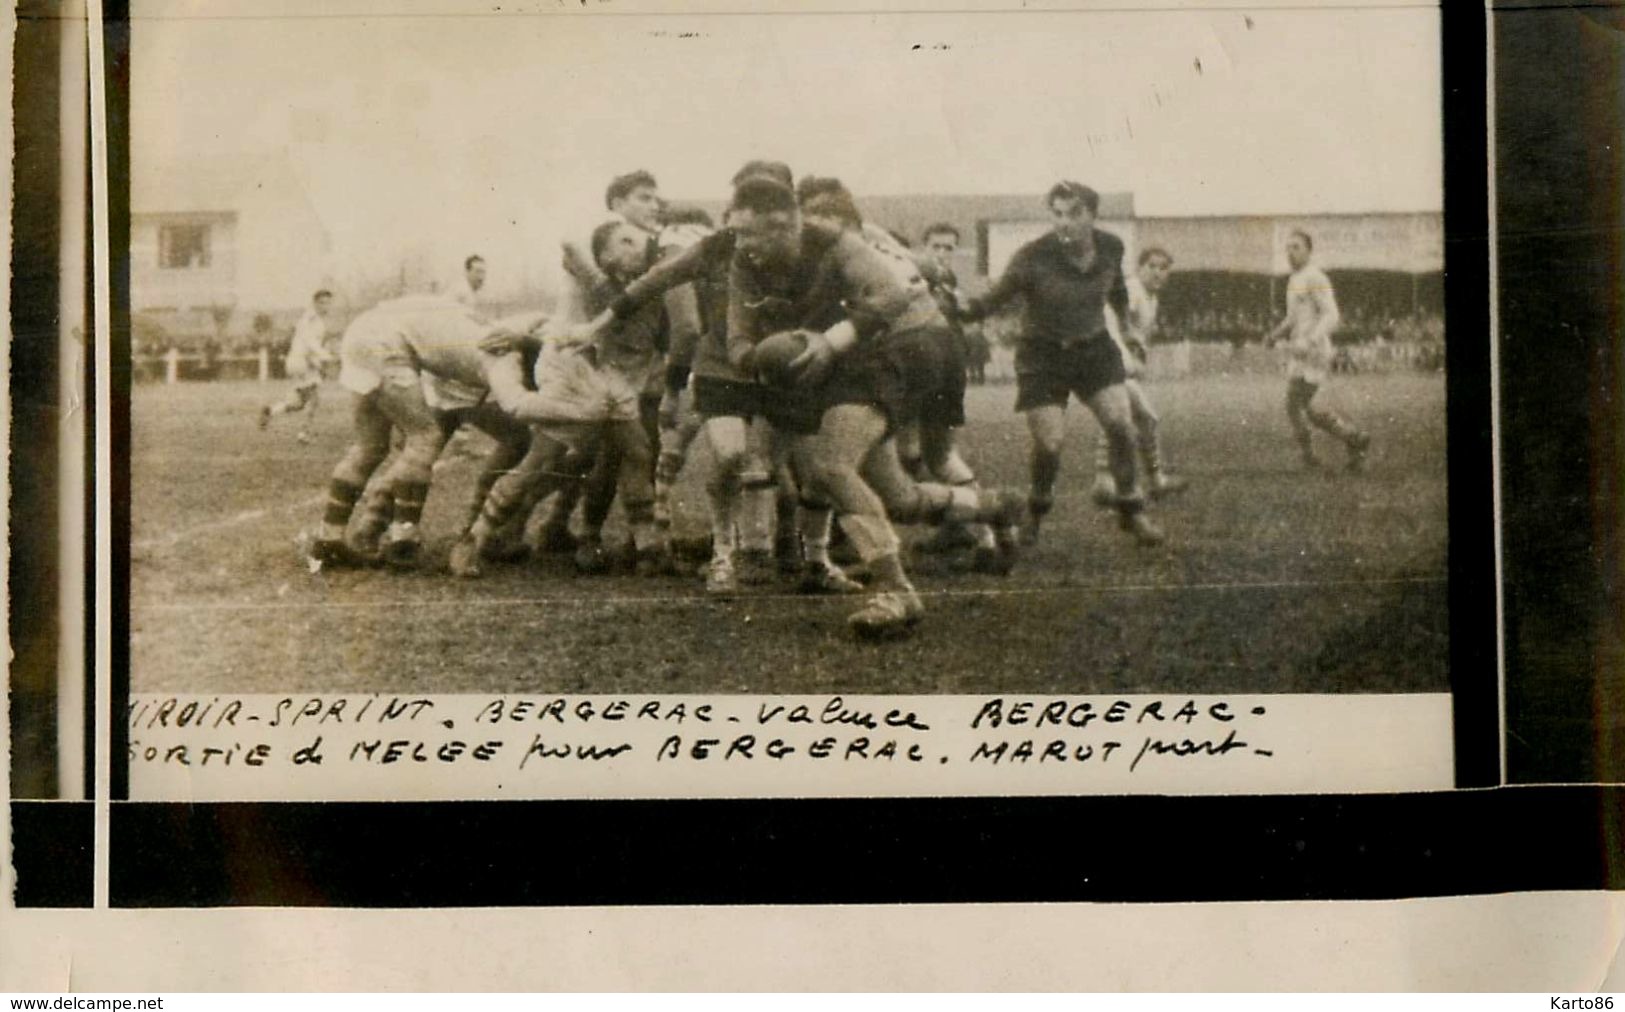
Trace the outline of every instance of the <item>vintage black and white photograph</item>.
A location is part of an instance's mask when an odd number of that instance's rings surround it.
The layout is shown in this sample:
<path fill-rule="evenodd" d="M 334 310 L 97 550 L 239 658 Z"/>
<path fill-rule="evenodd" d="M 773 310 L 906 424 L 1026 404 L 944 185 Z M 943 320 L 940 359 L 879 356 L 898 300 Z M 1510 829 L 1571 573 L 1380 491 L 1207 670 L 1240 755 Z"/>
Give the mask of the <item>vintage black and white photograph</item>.
<path fill-rule="evenodd" d="M 1438 13 L 1429 7 L 955 15 L 189 17 L 135 3 L 130 40 L 131 686 L 134 691 L 749 692 L 1439 692 L 1447 689 L 1445 411 Z"/>

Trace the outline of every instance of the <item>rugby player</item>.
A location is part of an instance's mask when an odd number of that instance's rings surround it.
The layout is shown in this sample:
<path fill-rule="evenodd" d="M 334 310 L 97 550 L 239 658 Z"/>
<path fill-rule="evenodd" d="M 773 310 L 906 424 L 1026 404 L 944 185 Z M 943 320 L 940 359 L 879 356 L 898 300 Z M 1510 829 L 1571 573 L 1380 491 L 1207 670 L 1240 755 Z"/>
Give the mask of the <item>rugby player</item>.
<path fill-rule="evenodd" d="M 487 267 L 484 258 L 477 254 L 472 254 L 464 260 L 464 276 L 451 293 L 455 300 L 481 316 L 485 315 L 484 297 L 482 292 L 487 279 Z"/>
<path fill-rule="evenodd" d="M 887 516 L 905 523 L 964 519 L 995 523 L 1002 532 L 1001 547 L 1014 555 L 1013 527 L 1025 506 L 1018 496 L 914 481 L 901 468 L 892 437 L 895 427 L 919 415 L 922 407 L 952 385 L 941 349 L 946 324 L 932 298 L 918 299 L 905 287 L 896 265 L 854 233 L 803 220 L 794 191 L 777 180 L 755 176 L 737 186 L 729 213 L 737 247 L 729 278 L 728 339 L 730 356 L 738 370 L 753 373 L 755 346 L 770 334 L 794 328 L 804 333 L 807 347 L 789 366 L 796 385 L 771 399 L 768 417 L 778 429 L 793 433 L 797 475 L 835 507 L 839 522 L 873 575 L 864 606 L 848 619 L 859 636 L 880 637 L 905 633 L 919 621 L 924 607 L 903 569 L 898 538 Z"/>
<path fill-rule="evenodd" d="M 950 486 L 971 487 L 977 477 L 955 447 L 955 430 L 964 425 L 965 364 L 960 334 L 954 328 L 938 289 L 952 290 L 957 284 L 934 258 L 915 258 L 898 237 L 862 219 L 852 193 L 836 178 L 805 177 L 797 188 L 803 219 L 837 230 L 853 230 L 895 266 L 899 280 L 915 300 L 931 299 L 942 313 L 945 325 L 933 333 L 943 342 L 938 352 L 942 367 L 941 388 L 923 402 L 919 416 L 899 423 L 894 435 L 903 468 L 917 481 L 936 481 Z M 936 543 L 924 547 L 946 549 L 956 536 L 965 538 L 975 550 L 974 567 L 980 571 L 1000 573 L 1008 560 L 998 550 L 994 534 L 988 524 L 967 524 L 951 521 L 940 527 Z"/>
<path fill-rule="evenodd" d="M 612 441 L 603 444 L 590 478 L 584 485 L 572 485 L 561 492 L 542 530 L 541 546 L 553 550 L 574 550 L 577 568 L 584 573 L 601 573 L 610 565 L 602 543 L 602 530 L 617 494 L 621 461 L 616 455 L 620 444 Z M 614 178 L 606 189 L 604 204 L 615 218 L 634 227 L 647 246 L 649 262 L 673 251 L 683 233 L 671 229 L 672 245 L 661 246 L 663 205 L 655 178 L 647 171 L 639 170 Z M 565 268 L 578 286 L 586 316 L 592 316 L 619 293 L 620 286 L 591 258 L 584 258 L 574 244 L 565 243 Z M 673 346 L 690 347 L 700 327 L 694 293 L 687 288 L 668 292 L 665 301 Z M 639 416 L 651 446 L 660 442 L 660 408 L 664 393 L 663 375 L 653 373 L 639 399 Z M 568 524 L 578 496 L 583 496 L 583 536 L 578 543 L 569 535 Z"/>
<path fill-rule="evenodd" d="M 1172 256 L 1164 249 L 1153 246 L 1140 251 L 1136 272 L 1126 278 L 1127 315 L 1117 322 L 1115 336 L 1119 339 L 1127 376 L 1125 384 L 1134 421 L 1136 438 L 1151 497 L 1159 498 L 1180 492 L 1188 486 L 1188 480 L 1164 472 L 1159 431 L 1159 417 L 1142 384 L 1150 343 L 1157 331 L 1160 292 L 1165 285 L 1173 264 Z M 1095 482 L 1092 496 L 1098 505 L 1112 506 L 1116 498 L 1115 484 L 1111 476 L 1109 441 L 1103 432 L 1097 440 Z"/>
<path fill-rule="evenodd" d="M 390 452 L 391 431 L 398 428 L 403 437 L 400 449 L 381 480 L 391 513 L 377 556 L 395 566 L 414 564 L 421 549 L 420 520 L 435 461 L 455 425 L 446 419 L 456 411 L 453 401 L 439 400 L 438 390 L 458 399 L 455 403 L 468 408 L 467 398 L 489 391 L 503 410 L 515 415 L 523 403 L 522 363 L 518 354 L 493 355 L 481 346 L 514 326 L 509 322 L 493 324 L 478 320 L 463 306 L 443 295 L 415 295 L 385 301 L 353 319 L 342 338 L 340 384 L 353 393 L 353 441 L 332 474 L 321 528 L 310 549 L 310 559 L 320 565 L 354 565 L 368 560 L 371 544 L 352 549 L 345 539 L 346 527 L 364 488 Z M 500 446 L 513 434 L 497 429 Z M 525 327 L 540 322 L 536 314 Z"/>
<path fill-rule="evenodd" d="M 597 329 L 635 314 L 641 306 L 676 287 L 691 284 L 697 292 L 703 328 L 689 364 L 694 406 L 716 463 L 705 484 L 712 525 L 712 558 L 707 568 L 707 590 L 722 595 L 734 593 L 740 582 L 759 582 L 765 578 L 775 502 L 790 504 L 790 517 L 779 511 L 778 530 L 795 538 L 797 496 L 775 489 L 768 435 L 763 425 L 750 423 L 765 418 L 772 394 L 730 359 L 727 338 L 728 285 L 735 251 L 735 234 L 726 227 L 662 262 L 630 285 L 594 325 Z M 805 555 L 803 589 L 816 592 L 855 592 L 861 589 L 828 559 L 830 512 L 826 504 L 803 502 L 802 536 L 796 548 L 779 547 L 782 564 L 786 555 Z M 789 187 L 792 173 L 783 163 L 756 161 L 748 163 L 734 176 L 734 185 L 759 175 Z M 658 471 L 673 481 L 682 459 L 663 454 Z M 682 371 L 682 364 L 674 349 L 673 366 Z"/>
<path fill-rule="evenodd" d="M 530 449 L 518 466 L 494 482 L 481 513 L 452 549 L 451 568 L 459 576 L 477 576 L 490 544 L 535 501 L 576 484 L 570 460 L 587 458 L 599 451 L 616 462 L 615 479 L 631 531 L 638 572 L 651 575 L 669 570 L 669 551 L 653 518 L 653 451 L 640 417 L 640 403 L 652 377 L 659 379 L 669 327 L 663 302 L 652 302 L 616 325 L 592 335 L 591 344 L 570 347 L 562 334 L 544 346 L 535 366 L 536 390 L 501 402 L 504 409 L 534 424 Z M 594 230 L 591 243 L 593 258 L 618 292 L 650 267 L 651 249 L 638 229 L 624 221 L 612 220 Z"/>
<path fill-rule="evenodd" d="M 1108 331 L 1106 312 L 1109 305 L 1120 320 L 1127 314 L 1127 295 L 1122 272 L 1123 244 L 1117 237 L 1094 227 L 1099 201 L 1097 192 L 1079 183 L 1064 180 L 1050 189 L 1045 201 L 1055 223 L 1051 231 L 1017 249 L 1000 280 L 982 297 L 968 300 L 963 310 L 966 320 L 978 320 L 1020 296 L 1026 299 L 1023 333 L 1017 356 L 1018 390 L 1016 410 L 1026 415 L 1032 441 L 1030 515 L 1022 540 L 1036 544 L 1041 522 L 1052 508 L 1065 434 L 1065 408 L 1072 395 L 1087 405 L 1108 437 L 1120 526 L 1144 546 L 1162 543 L 1164 534 L 1145 514 L 1145 496 L 1138 482 L 1133 416 L 1126 387 L 1122 353 Z"/>
<path fill-rule="evenodd" d="M 1297 229 L 1290 234 L 1285 248 L 1291 272 L 1287 285 L 1285 317 L 1264 337 L 1270 347 L 1284 338 L 1287 342 L 1288 384 L 1286 410 L 1305 467 L 1312 470 L 1322 466 L 1313 449 L 1313 428 L 1319 428 L 1345 444 L 1348 471 L 1362 471 L 1371 438 L 1332 410 L 1317 402 L 1317 393 L 1325 383 L 1333 355 L 1332 336 L 1341 320 L 1331 281 L 1319 267 L 1311 263 L 1313 240 L 1307 233 Z"/>
<path fill-rule="evenodd" d="M 295 384 L 290 396 L 281 402 L 260 407 L 259 428 L 265 430 L 274 416 L 309 410 L 296 437 L 300 443 L 308 443 L 318 406 L 323 367 L 336 360 L 328 344 L 328 320 L 333 296 L 331 290 L 321 289 L 314 293 L 311 304 L 297 324 L 285 359 L 285 373 Z"/>

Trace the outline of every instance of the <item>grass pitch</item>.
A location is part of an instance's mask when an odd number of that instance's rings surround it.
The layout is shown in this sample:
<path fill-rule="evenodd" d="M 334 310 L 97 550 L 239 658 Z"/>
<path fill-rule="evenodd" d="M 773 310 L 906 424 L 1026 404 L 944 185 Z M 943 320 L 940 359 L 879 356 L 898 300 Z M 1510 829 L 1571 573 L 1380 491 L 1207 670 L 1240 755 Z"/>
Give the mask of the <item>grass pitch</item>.
<path fill-rule="evenodd" d="M 929 611 L 917 637 L 879 646 L 853 641 L 843 623 L 853 600 L 798 597 L 787 584 L 724 602 L 707 599 L 698 578 L 577 577 L 567 561 L 492 568 L 482 581 L 459 581 L 444 571 L 445 558 L 470 495 L 477 462 L 455 458 L 439 470 L 424 519 L 428 548 L 422 572 L 307 572 L 295 536 L 318 521 L 328 473 L 347 441 L 348 394 L 327 385 L 310 446 L 296 443 L 297 415 L 258 432 L 254 413 L 282 387 L 252 383 L 144 385 L 132 391 L 131 686 L 133 691 L 247 692 L 782 693 L 1101 693 L 1402 692 L 1447 690 L 1445 421 L 1443 377 L 1405 374 L 1338 378 L 1326 393 L 1375 437 L 1366 475 L 1302 472 L 1284 413 L 1284 379 L 1210 376 L 1151 384 L 1170 468 L 1193 479 L 1189 492 L 1153 508 L 1169 539 L 1161 549 L 1138 549 L 1088 497 L 1096 429 L 1086 410 L 1074 405 L 1058 501 L 1040 543 L 1009 578 L 953 574 L 925 559 L 911 567 Z M 972 387 L 961 447 L 985 484 L 1026 487 L 1027 436 L 1010 386 Z M 698 475 L 709 464 L 702 449 L 690 462 L 679 495 L 679 533 L 704 530 Z M 1322 458 L 1341 467 L 1342 450 L 1325 438 Z"/>

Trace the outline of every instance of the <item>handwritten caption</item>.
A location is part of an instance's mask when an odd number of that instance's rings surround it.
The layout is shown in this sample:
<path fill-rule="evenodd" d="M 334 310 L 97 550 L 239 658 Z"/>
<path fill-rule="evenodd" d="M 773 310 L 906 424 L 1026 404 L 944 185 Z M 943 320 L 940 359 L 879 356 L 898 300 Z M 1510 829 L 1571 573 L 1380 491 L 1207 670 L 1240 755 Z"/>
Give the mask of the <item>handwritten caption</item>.
<path fill-rule="evenodd" d="M 349 695 L 344 696 L 148 697 L 133 699 L 127 711 L 131 765 L 262 771 L 304 767 L 476 765 L 521 772 L 549 764 L 780 764 L 808 762 L 968 765 L 1006 768 L 1026 765 L 1123 766 L 1132 774 L 1149 765 L 1270 760 L 1275 752 L 1265 744 L 1267 706 L 1216 699 L 1048 699 L 947 697 L 924 706 L 834 696 L 815 699 L 575 698 Z"/>

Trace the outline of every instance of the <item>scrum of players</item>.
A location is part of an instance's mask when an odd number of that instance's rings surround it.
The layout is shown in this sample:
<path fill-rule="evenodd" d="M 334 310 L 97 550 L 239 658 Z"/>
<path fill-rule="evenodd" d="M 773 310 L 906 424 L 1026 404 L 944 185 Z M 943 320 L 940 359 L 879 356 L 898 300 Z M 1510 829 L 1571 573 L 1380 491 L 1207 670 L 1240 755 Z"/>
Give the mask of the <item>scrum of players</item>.
<path fill-rule="evenodd" d="M 710 522 L 710 562 L 702 569 L 707 591 L 721 597 L 794 576 L 803 592 L 855 595 L 848 627 L 861 638 L 889 639 L 912 631 L 925 611 L 905 569 L 897 524 L 935 527 L 921 549 L 953 553 L 964 570 L 1008 575 L 1053 506 L 1069 398 L 1076 396 L 1099 421 L 1101 469 L 1094 495 L 1136 544 L 1154 546 L 1165 540 L 1148 504 L 1186 486 L 1163 468 L 1155 410 L 1137 378 L 1156 324 L 1157 295 L 1174 261 L 1165 250 L 1148 248 L 1125 279 L 1122 240 L 1094 226 L 1099 196 L 1078 182 L 1057 183 L 1044 200 L 1055 227 L 1020 249 L 986 295 L 964 299 L 948 262 L 959 237 L 951 225 L 927 229 L 923 254 L 862 216 L 853 194 L 836 178 L 795 177 L 782 162 L 752 161 L 738 171 L 720 228 L 699 211 L 669 214 L 648 172 L 617 177 L 605 195 L 612 217 L 594 230 L 586 247 L 564 244 L 568 293 L 558 311 L 487 319 L 479 305 L 485 262 L 471 256 L 457 292 L 390 299 L 357 315 L 341 338 L 339 383 L 354 395 L 352 440 L 331 475 L 322 522 L 306 548 L 311 569 L 419 563 L 421 517 L 437 461 L 460 429 L 474 427 L 493 439 L 450 555 L 450 571 L 467 579 L 529 552 L 524 536 L 532 514 L 546 510 L 537 548 L 571 552 L 584 573 L 606 568 L 602 529 L 617 499 L 626 518 L 637 573 L 653 577 L 680 573 L 671 539 L 672 491 L 698 438 L 712 451 L 703 489 Z M 1032 435 L 1028 492 L 984 487 L 956 444 L 965 420 L 966 366 L 962 330 L 1019 298 L 1024 304 L 1016 408 Z M 1306 464 L 1315 467 L 1312 426 L 1344 442 L 1354 470 L 1366 455 L 1369 438 L 1315 401 L 1329 359 L 1338 310 L 1324 274 L 1309 264 L 1310 238 L 1293 235 L 1287 316 L 1271 334 L 1292 349 L 1287 410 Z M 830 556 L 837 530 L 859 563 L 849 573 Z M 583 532 L 569 533 L 578 504 Z"/>

